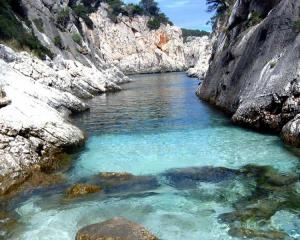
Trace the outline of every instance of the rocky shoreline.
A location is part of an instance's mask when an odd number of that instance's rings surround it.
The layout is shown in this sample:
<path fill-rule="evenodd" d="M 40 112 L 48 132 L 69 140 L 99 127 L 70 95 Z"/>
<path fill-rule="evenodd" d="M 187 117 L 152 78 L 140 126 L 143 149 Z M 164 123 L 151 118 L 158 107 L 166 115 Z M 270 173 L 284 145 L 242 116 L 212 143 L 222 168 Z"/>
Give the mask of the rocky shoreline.
<path fill-rule="evenodd" d="M 4 45 L 0 45 L 0 57 L 1 83 L 2 91 L 5 92 L 5 99 L 9 99 L 8 104 L 0 108 L 0 131 L 1 146 L 0 151 L 1 179 L 7 179 L 0 182 L 1 195 L 10 192 L 12 187 L 29 172 L 32 167 L 48 162 L 53 162 L 60 152 L 61 153 L 82 146 L 85 140 L 85 136 L 81 130 L 71 124 L 68 118 L 69 114 L 81 112 L 87 110 L 88 106 L 83 101 L 84 98 L 89 98 L 98 94 L 110 91 L 119 91 L 121 88 L 117 84 L 128 82 L 129 78 L 125 76 L 122 72 L 115 67 L 109 68 L 101 71 L 94 67 L 93 68 L 87 67 L 78 62 L 71 60 L 64 60 L 58 57 L 53 61 L 48 60 L 44 62 L 26 53 L 16 53 Z"/>

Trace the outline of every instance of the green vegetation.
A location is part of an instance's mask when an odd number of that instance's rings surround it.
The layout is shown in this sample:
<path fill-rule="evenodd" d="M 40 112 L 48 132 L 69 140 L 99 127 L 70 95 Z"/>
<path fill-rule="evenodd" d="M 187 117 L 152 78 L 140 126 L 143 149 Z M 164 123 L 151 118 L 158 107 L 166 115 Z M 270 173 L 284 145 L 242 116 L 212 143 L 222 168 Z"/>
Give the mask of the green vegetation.
<path fill-rule="evenodd" d="M 256 25 L 260 23 L 263 19 L 263 18 L 260 14 L 256 12 L 252 12 L 251 15 L 250 19 L 249 20 L 247 25 L 249 26 L 247 27 L 251 27 Z"/>
<path fill-rule="evenodd" d="M 141 0 L 139 4 L 142 9 L 143 9 L 145 14 L 149 16 L 157 16 L 159 14 L 160 10 L 158 6 L 157 2 L 156 2 L 153 0 Z"/>
<path fill-rule="evenodd" d="M 133 17 L 137 15 L 143 15 L 143 10 L 139 5 L 135 4 L 129 4 L 125 6 L 125 10 L 127 14 L 129 17 Z"/>
<path fill-rule="evenodd" d="M 156 16 L 151 17 L 147 24 L 148 28 L 151 30 L 155 30 L 159 28 L 161 24 L 168 24 L 173 25 L 173 24 L 164 13 L 160 13 Z"/>
<path fill-rule="evenodd" d="M 201 30 L 189 29 L 182 28 L 182 35 L 185 41 L 187 38 L 188 37 L 193 36 L 197 37 L 208 36 L 211 34 L 209 32 Z"/>
<path fill-rule="evenodd" d="M 66 8 L 60 10 L 57 15 L 56 21 L 57 25 L 61 27 L 62 30 L 64 30 L 70 20 L 70 10 L 67 6 Z"/>
<path fill-rule="evenodd" d="M 44 26 L 43 22 L 41 18 L 37 18 L 39 19 L 34 19 L 33 21 L 35 25 L 39 32 L 45 33 L 44 32 Z"/>
<path fill-rule="evenodd" d="M 298 33 L 300 32 L 300 20 L 298 20 L 294 22 L 293 27 L 294 31 Z"/>
<path fill-rule="evenodd" d="M 54 45 L 59 48 L 62 49 L 64 48 L 61 37 L 59 36 L 60 35 L 56 36 L 53 40 Z"/>
<path fill-rule="evenodd" d="M 235 1 L 236 0 L 206 0 L 206 3 L 208 7 L 208 12 L 213 12 L 215 13 L 213 17 L 211 18 L 210 22 L 214 28 L 216 25 L 216 23 L 217 19 L 218 19 L 225 16 L 227 12 L 227 15 L 230 15 L 231 9 Z"/>
<path fill-rule="evenodd" d="M 117 18 L 120 13 L 124 13 L 124 3 L 120 0 L 107 0 L 107 3 L 110 7 L 108 11 L 108 16 L 113 22 L 117 22 Z"/>
<path fill-rule="evenodd" d="M 80 34 L 78 33 L 74 33 L 72 36 L 73 41 L 79 45 L 82 45 L 82 38 Z"/>
<path fill-rule="evenodd" d="M 76 16 L 82 18 L 83 20 L 86 24 L 88 28 L 93 29 L 94 25 L 93 27 L 93 23 L 92 21 L 89 17 L 90 10 L 85 6 L 81 4 L 79 5 L 73 6 L 72 8 Z"/>
<path fill-rule="evenodd" d="M 270 67 L 271 69 L 275 68 L 275 67 L 277 63 L 277 62 L 273 60 L 273 61 L 270 62 Z"/>
<path fill-rule="evenodd" d="M 43 46 L 39 41 L 32 31 L 25 29 L 19 19 L 25 22 L 29 25 L 30 23 L 26 17 L 26 15 L 20 0 L 0 0 L 0 42 L 4 43 L 8 45 L 16 50 L 26 50 L 31 52 L 38 57 L 45 60 L 46 55 L 52 58 L 53 56 L 50 50 Z"/>

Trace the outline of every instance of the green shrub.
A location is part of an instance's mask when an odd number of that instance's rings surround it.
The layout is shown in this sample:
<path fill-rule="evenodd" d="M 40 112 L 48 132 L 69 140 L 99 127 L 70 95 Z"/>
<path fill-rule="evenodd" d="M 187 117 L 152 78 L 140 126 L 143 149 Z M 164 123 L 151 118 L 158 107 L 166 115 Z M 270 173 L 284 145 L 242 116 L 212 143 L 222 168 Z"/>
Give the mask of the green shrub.
<path fill-rule="evenodd" d="M 64 48 L 61 37 L 59 35 L 55 37 L 54 36 L 53 42 L 55 46 L 61 49 L 63 49 Z"/>
<path fill-rule="evenodd" d="M 124 9 L 124 3 L 120 0 L 107 0 L 107 4 L 109 5 L 108 16 L 113 22 L 117 22 L 117 18 L 120 13 L 126 13 L 126 11 Z"/>
<path fill-rule="evenodd" d="M 147 24 L 148 28 L 151 30 L 156 30 L 160 27 L 161 23 L 158 18 L 153 18 L 149 20 Z"/>
<path fill-rule="evenodd" d="M 147 25 L 150 30 L 157 30 L 160 26 L 162 24 L 168 24 L 173 25 L 173 23 L 168 19 L 164 13 L 159 13 L 157 16 L 153 17 L 148 21 Z"/>
<path fill-rule="evenodd" d="M 39 19 L 34 19 L 33 21 L 36 27 L 39 31 L 40 32 L 44 33 L 44 26 L 43 22 L 41 18 L 37 18 Z"/>
<path fill-rule="evenodd" d="M 92 21 L 89 17 L 89 12 L 90 12 L 88 8 L 85 6 L 81 4 L 79 5 L 77 5 L 73 7 L 72 8 L 75 14 L 79 17 L 83 19 L 86 24 L 88 28 L 93 29 L 94 25 L 93 27 L 93 23 Z"/>
<path fill-rule="evenodd" d="M 137 15 L 143 15 L 144 13 L 143 9 L 138 5 L 134 4 L 128 4 L 125 8 L 125 10 L 127 14 L 129 17 L 133 17 Z"/>
<path fill-rule="evenodd" d="M 56 23 L 63 28 L 61 29 L 64 30 L 64 29 L 67 25 L 70 20 L 70 9 L 67 7 L 59 11 L 58 15 L 57 13 Z"/>
<path fill-rule="evenodd" d="M 16 50 L 26 50 L 30 51 L 39 58 L 44 59 L 46 58 L 46 55 L 52 58 L 53 56 L 52 52 L 41 44 L 36 36 L 34 35 L 33 31 L 29 31 L 24 28 L 22 23 L 17 19 L 19 18 L 28 23 L 28 19 L 23 18 L 24 12 L 22 12 L 22 6 L 17 4 L 21 4 L 20 0 L 15 1 L 11 0 L 12 1 L 6 0 L 0 2 L 0 41 L 8 45 Z"/>
<path fill-rule="evenodd" d="M 209 36 L 210 34 L 209 32 L 201 30 L 195 29 L 188 29 L 182 28 L 182 35 L 185 40 L 188 39 L 186 38 L 192 36 L 196 37 Z"/>
<path fill-rule="evenodd" d="M 75 32 L 72 36 L 73 41 L 79 45 L 82 45 L 82 38 L 80 34 L 76 33 Z"/>
<path fill-rule="evenodd" d="M 294 22 L 293 27 L 294 31 L 298 33 L 300 32 L 300 20 L 298 20 Z"/>
<path fill-rule="evenodd" d="M 258 24 L 264 19 L 259 13 L 255 12 L 254 11 L 251 15 L 251 16 L 248 22 L 248 27 L 250 27 L 254 26 Z"/>
<path fill-rule="evenodd" d="M 139 3 L 145 14 L 149 16 L 157 16 L 159 14 L 160 10 L 158 6 L 158 3 L 156 1 L 152 0 L 141 0 L 140 3 Z"/>

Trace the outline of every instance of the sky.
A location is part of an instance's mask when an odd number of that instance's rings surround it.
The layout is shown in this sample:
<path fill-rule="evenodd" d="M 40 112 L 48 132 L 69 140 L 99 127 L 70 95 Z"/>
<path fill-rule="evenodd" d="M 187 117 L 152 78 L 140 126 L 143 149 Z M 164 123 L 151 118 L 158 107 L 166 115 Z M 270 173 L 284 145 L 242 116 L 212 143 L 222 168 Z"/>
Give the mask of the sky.
<path fill-rule="evenodd" d="M 206 0 L 156 0 L 159 4 L 161 11 L 165 13 L 175 25 L 183 28 L 194 29 L 198 29 L 202 30 L 211 31 L 211 26 L 206 24 L 210 20 L 211 14 L 206 11 L 207 7 L 206 4 Z M 140 0 L 125 0 L 124 3 L 138 3 Z"/>

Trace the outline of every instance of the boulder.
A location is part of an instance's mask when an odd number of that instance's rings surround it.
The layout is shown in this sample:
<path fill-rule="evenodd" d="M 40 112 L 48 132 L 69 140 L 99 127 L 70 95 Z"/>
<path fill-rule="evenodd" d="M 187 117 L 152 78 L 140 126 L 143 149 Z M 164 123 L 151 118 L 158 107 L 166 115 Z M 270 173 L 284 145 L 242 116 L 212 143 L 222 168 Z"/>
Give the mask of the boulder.
<path fill-rule="evenodd" d="M 87 226 L 83 228 L 78 231 L 76 236 L 76 240 L 133 240 L 157 240 L 159 239 L 142 226 L 138 224 L 121 217 L 117 217 L 107 221 Z"/>
<path fill-rule="evenodd" d="M 300 114 L 290 121 L 285 125 L 284 126 L 281 132 L 281 136 L 283 140 L 286 144 L 292 145 L 298 147 L 300 147 Z"/>

